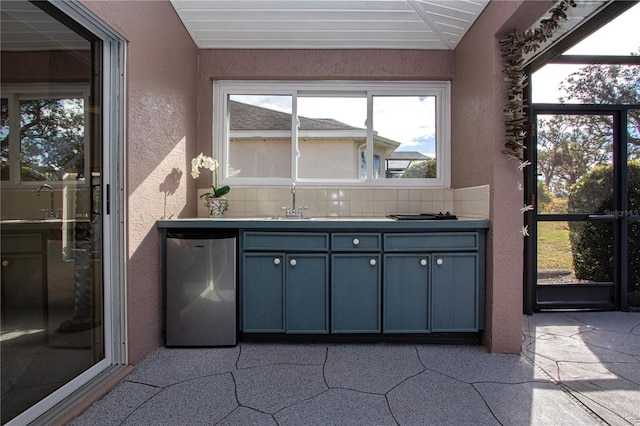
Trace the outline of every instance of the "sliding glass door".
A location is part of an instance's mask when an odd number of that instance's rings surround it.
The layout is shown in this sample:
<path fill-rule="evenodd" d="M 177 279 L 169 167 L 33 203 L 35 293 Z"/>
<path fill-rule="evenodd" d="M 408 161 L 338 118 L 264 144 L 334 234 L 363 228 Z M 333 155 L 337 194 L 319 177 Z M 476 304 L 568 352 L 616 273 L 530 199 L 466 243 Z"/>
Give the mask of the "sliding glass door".
<path fill-rule="evenodd" d="M 108 355 L 105 321 L 105 254 L 103 249 L 106 236 L 105 229 L 104 183 L 106 158 L 103 143 L 103 41 L 47 2 L 2 1 L 1 144 L 1 308 L 2 312 L 0 342 L 2 385 L 1 422 L 28 422 L 73 390 L 68 384 L 105 361 Z M 53 395 L 58 395 L 46 405 L 41 402 Z"/>

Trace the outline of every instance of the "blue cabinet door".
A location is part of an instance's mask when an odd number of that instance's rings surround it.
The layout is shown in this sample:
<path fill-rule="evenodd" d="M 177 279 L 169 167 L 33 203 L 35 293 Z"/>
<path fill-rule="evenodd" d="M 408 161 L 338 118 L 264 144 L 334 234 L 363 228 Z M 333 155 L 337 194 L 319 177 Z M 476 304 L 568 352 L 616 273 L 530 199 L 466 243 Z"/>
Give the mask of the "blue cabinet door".
<path fill-rule="evenodd" d="M 380 279 L 380 254 L 333 254 L 331 260 L 332 264 L 331 283 L 331 314 L 332 322 L 331 329 L 333 333 L 379 333 L 381 328 Z"/>
<path fill-rule="evenodd" d="M 286 295 L 286 333 L 328 333 L 328 254 L 299 254 L 287 254 L 286 259 L 286 275 L 285 279 Z"/>
<path fill-rule="evenodd" d="M 242 270 L 243 274 L 242 283 L 242 304 L 243 332 L 284 332 L 284 255 L 277 253 L 245 253 L 242 258 L 243 262 Z"/>
<path fill-rule="evenodd" d="M 389 333 L 423 333 L 429 331 L 429 301 L 430 255 L 426 254 L 414 254 L 405 253 L 401 254 L 385 254 L 384 259 L 384 326 L 383 331 Z"/>
<path fill-rule="evenodd" d="M 479 303 L 483 303 L 483 298 L 479 298 L 478 282 L 478 255 L 471 253 L 463 254 L 449 253 L 447 254 L 433 254 L 431 299 L 432 303 L 431 313 L 432 331 L 477 331 L 479 326 L 478 312 Z"/>

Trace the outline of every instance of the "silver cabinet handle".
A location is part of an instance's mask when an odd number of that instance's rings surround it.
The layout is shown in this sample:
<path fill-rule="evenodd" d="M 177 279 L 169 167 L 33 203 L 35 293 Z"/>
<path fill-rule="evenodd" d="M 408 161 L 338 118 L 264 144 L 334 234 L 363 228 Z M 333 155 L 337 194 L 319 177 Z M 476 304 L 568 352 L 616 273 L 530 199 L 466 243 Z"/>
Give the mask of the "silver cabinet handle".
<path fill-rule="evenodd" d="M 369 263 L 370 263 L 371 266 L 375 266 L 377 262 L 376 263 L 376 259 L 370 259 Z"/>
<path fill-rule="evenodd" d="M 420 265 L 422 266 L 426 266 L 427 264 L 427 260 L 425 259 L 421 259 L 420 261 Z"/>
<path fill-rule="evenodd" d="M 290 261 L 290 265 L 293 266 L 295 266 L 297 263 L 295 259 L 291 259 Z"/>
<path fill-rule="evenodd" d="M 442 266 L 444 262 L 443 259 L 440 258 L 436 260 L 436 264 L 440 266 L 441 264 Z"/>
<path fill-rule="evenodd" d="M 279 265 L 281 261 L 280 258 L 274 258 L 273 262 L 275 265 Z"/>
<path fill-rule="evenodd" d="M 7 260 L 3 260 L 2 262 L 2 266 L 5 267 L 9 266 L 10 262 Z"/>
<path fill-rule="evenodd" d="M 360 242 L 358 238 L 354 238 L 353 240 L 353 244 L 354 246 L 358 246 L 360 243 Z"/>

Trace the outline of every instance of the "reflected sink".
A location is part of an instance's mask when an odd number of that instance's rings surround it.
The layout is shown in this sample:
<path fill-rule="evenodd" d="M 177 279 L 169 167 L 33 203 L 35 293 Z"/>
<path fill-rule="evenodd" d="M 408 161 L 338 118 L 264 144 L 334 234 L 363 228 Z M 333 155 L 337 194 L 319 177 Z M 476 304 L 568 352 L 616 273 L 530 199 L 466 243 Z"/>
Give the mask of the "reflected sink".
<path fill-rule="evenodd" d="M 390 221 L 393 220 L 385 217 L 360 217 L 338 216 L 311 217 L 304 217 L 300 218 L 279 216 L 277 217 L 268 217 L 263 220 L 271 220 L 294 221 Z"/>
<path fill-rule="evenodd" d="M 62 220 L 58 218 L 53 218 L 51 219 L 9 219 L 0 221 L 1 224 L 36 224 L 45 223 L 62 222 Z"/>

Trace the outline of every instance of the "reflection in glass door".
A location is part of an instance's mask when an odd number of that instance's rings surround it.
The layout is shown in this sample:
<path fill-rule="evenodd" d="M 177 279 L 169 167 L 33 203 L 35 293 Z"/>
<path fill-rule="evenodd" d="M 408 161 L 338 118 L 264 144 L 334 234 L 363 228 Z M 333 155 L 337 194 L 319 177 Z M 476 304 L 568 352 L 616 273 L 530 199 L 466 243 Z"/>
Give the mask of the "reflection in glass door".
<path fill-rule="evenodd" d="M 3 65 L 0 139 L 2 164 L 1 247 L 1 324 L 2 424 L 10 421 L 105 358 L 103 322 L 101 167 L 102 144 L 100 126 L 100 62 L 101 44 L 69 19 L 53 17 L 29 1 L 2 1 L 2 57 Z"/>
<path fill-rule="evenodd" d="M 586 109 L 570 112 L 565 105 L 564 112 L 540 111 L 535 115 L 536 129 L 536 169 L 537 173 L 535 250 L 537 269 L 535 280 L 537 308 L 591 308 L 612 309 L 617 305 L 620 285 L 618 264 L 620 253 L 626 250 L 626 243 L 620 239 L 619 209 L 620 204 L 618 180 L 621 172 L 614 166 L 618 147 L 618 137 L 615 130 L 619 116 L 613 113 Z"/>
<path fill-rule="evenodd" d="M 628 228 L 623 230 L 622 238 L 628 241 L 628 250 L 622 255 L 627 257 L 622 264 L 626 265 L 627 291 L 623 296 L 627 296 L 627 301 L 628 306 L 640 307 L 640 109 L 628 109 L 626 114 L 627 160 L 626 192 L 627 210 L 624 215 L 628 218 Z"/>

